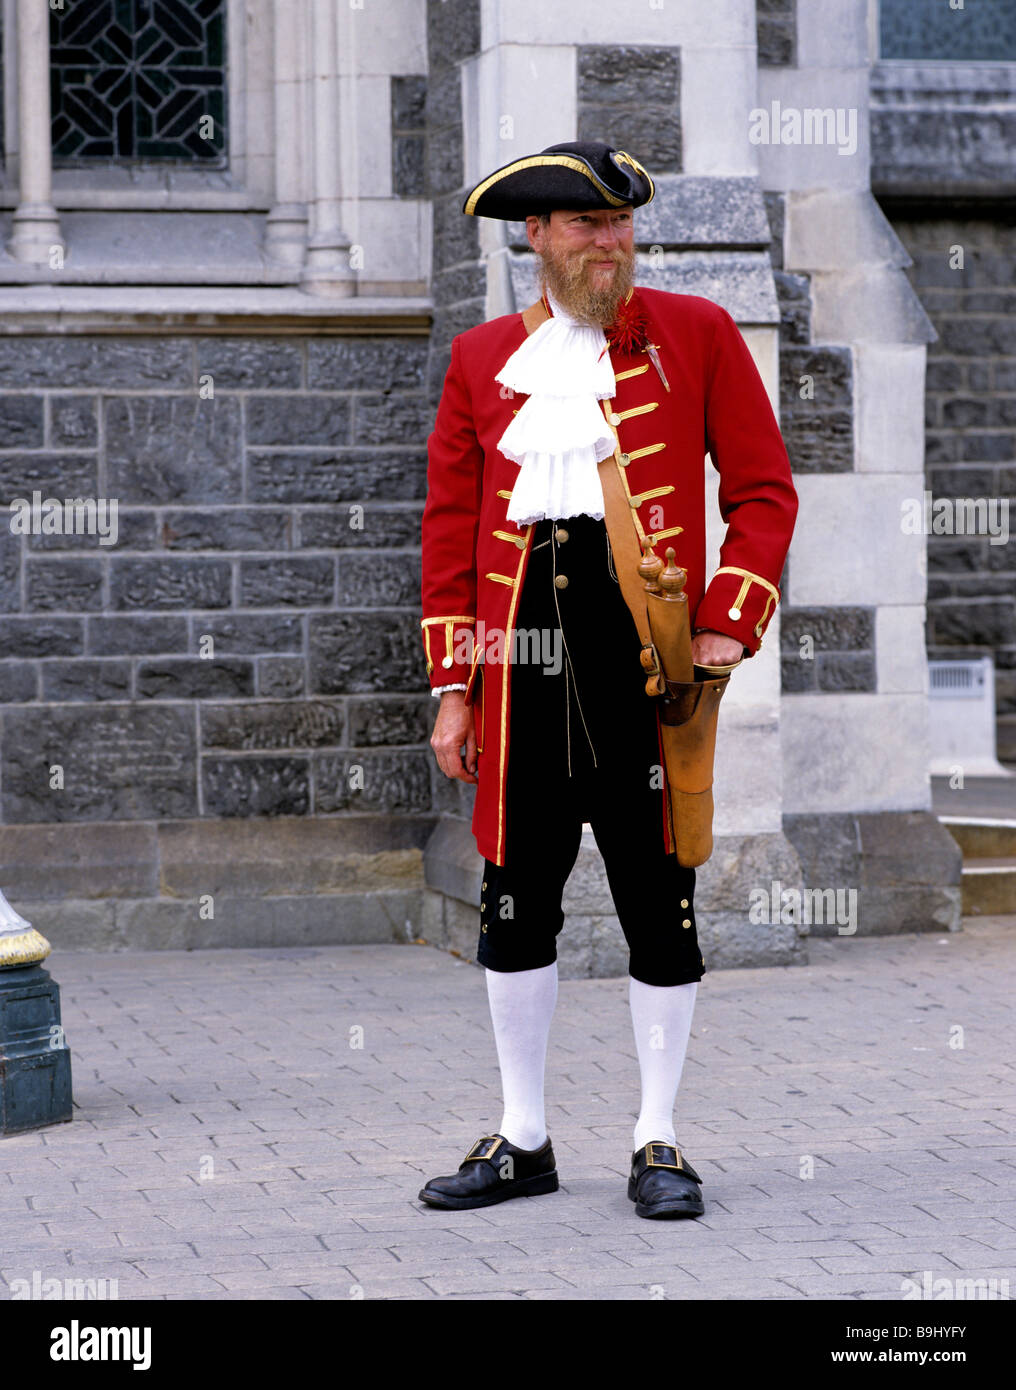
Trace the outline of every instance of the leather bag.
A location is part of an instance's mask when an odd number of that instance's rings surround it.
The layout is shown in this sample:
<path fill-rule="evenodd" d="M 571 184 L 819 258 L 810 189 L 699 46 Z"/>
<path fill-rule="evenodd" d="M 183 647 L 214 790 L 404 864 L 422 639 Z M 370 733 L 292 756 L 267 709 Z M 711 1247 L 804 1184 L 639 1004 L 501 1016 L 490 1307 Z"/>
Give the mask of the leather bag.
<path fill-rule="evenodd" d="M 687 868 L 704 864 L 712 854 L 713 776 L 717 722 L 721 699 L 737 662 L 729 667 L 705 667 L 692 664 L 685 604 L 684 625 L 687 654 L 672 674 L 692 679 L 672 679 L 661 665 L 657 644 L 653 639 L 652 605 L 660 602 L 644 583 L 645 558 L 653 554 L 649 547 L 644 557 L 620 472 L 619 446 L 597 466 L 604 494 L 605 523 L 622 592 L 632 614 L 642 647 L 642 664 L 647 673 L 647 694 L 659 699 L 660 725 L 668 788 L 670 824 L 678 862 Z"/>

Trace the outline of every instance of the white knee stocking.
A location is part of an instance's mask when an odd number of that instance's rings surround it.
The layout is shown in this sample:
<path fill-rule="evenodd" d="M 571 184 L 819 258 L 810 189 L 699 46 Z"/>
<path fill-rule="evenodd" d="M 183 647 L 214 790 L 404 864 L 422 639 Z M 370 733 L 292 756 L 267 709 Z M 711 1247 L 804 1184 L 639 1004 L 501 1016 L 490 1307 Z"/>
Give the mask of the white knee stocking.
<path fill-rule="evenodd" d="M 698 982 L 669 987 L 650 986 L 630 976 L 630 1007 L 641 1076 L 641 1109 L 634 1133 L 633 1147 L 636 1151 L 650 1141 L 658 1140 L 676 1143 L 673 1121 L 674 1105 L 687 1049 Z"/>
<path fill-rule="evenodd" d="M 510 1143 L 521 1149 L 530 1150 L 541 1147 L 547 1137 L 544 1106 L 544 1078 L 548 1036 L 558 992 L 557 961 L 545 967 L 515 972 L 499 972 L 486 969 L 487 990 L 502 1082 L 504 1111 L 499 1131 Z"/>

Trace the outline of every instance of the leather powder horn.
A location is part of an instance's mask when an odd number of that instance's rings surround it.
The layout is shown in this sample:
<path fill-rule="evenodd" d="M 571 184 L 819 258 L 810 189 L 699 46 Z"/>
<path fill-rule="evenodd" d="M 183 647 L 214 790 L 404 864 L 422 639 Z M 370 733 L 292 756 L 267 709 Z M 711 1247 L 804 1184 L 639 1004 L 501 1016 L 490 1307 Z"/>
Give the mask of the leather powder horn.
<path fill-rule="evenodd" d="M 670 825 L 678 863 L 695 868 L 710 857 L 713 845 L 713 767 L 719 703 L 733 667 L 706 667 L 694 665 L 691 650 L 690 616 L 684 586 L 687 574 L 673 562 L 673 548 L 667 548 L 668 565 L 655 554 L 648 540 L 643 554 L 624 479 L 621 449 L 614 427 L 615 451 L 597 465 L 603 491 L 605 521 L 619 583 L 639 635 L 647 695 L 660 699 L 661 738 L 669 790 Z M 608 402 L 600 402 L 609 423 Z"/>
<path fill-rule="evenodd" d="M 717 721 L 720 701 L 730 678 L 728 670 L 699 667 L 693 663 L 687 598 L 684 592 L 686 573 L 675 564 L 673 547 L 668 547 L 665 564 L 648 543 L 637 570 L 645 582 L 646 606 L 651 639 L 656 651 L 664 688 L 660 697 L 661 734 L 670 792 L 671 825 L 679 864 L 694 868 L 709 860 L 713 846 L 712 825 L 714 809 L 712 789 Z M 651 675 L 646 692 L 654 693 L 660 682 Z M 643 663 L 652 662 L 652 651 L 643 653 Z"/>

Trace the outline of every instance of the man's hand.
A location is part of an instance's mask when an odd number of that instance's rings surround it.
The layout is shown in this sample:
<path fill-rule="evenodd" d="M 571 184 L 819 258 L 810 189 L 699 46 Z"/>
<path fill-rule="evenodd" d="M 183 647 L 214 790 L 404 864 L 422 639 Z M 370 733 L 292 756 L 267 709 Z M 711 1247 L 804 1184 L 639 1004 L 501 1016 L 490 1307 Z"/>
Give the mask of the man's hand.
<path fill-rule="evenodd" d="M 708 629 L 694 636 L 691 643 L 693 660 L 697 665 L 716 666 L 729 665 L 740 661 L 745 651 L 741 641 Z"/>
<path fill-rule="evenodd" d="M 441 696 L 439 711 L 430 741 L 440 767 L 447 777 L 477 784 L 477 746 L 472 708 L 465 705 L 465 696 L 463 691 L 449 691 Z M 466 751 L 464 766 L 462 755 L 463 744 Z"/>

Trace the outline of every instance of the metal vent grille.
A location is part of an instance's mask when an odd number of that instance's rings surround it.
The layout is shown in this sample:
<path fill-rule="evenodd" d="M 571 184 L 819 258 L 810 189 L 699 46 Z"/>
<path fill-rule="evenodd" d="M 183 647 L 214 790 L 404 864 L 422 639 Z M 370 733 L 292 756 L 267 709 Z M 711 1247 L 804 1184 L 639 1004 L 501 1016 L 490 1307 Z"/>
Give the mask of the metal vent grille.
<path fill-rule="evenodd" d="M 929 674 L 929 698 L 966 698 L 974 700 L 983 700 L 988 696 L 989 685 L 985 659 L 951 661 L 932 661 L 928 662 Z"/>

